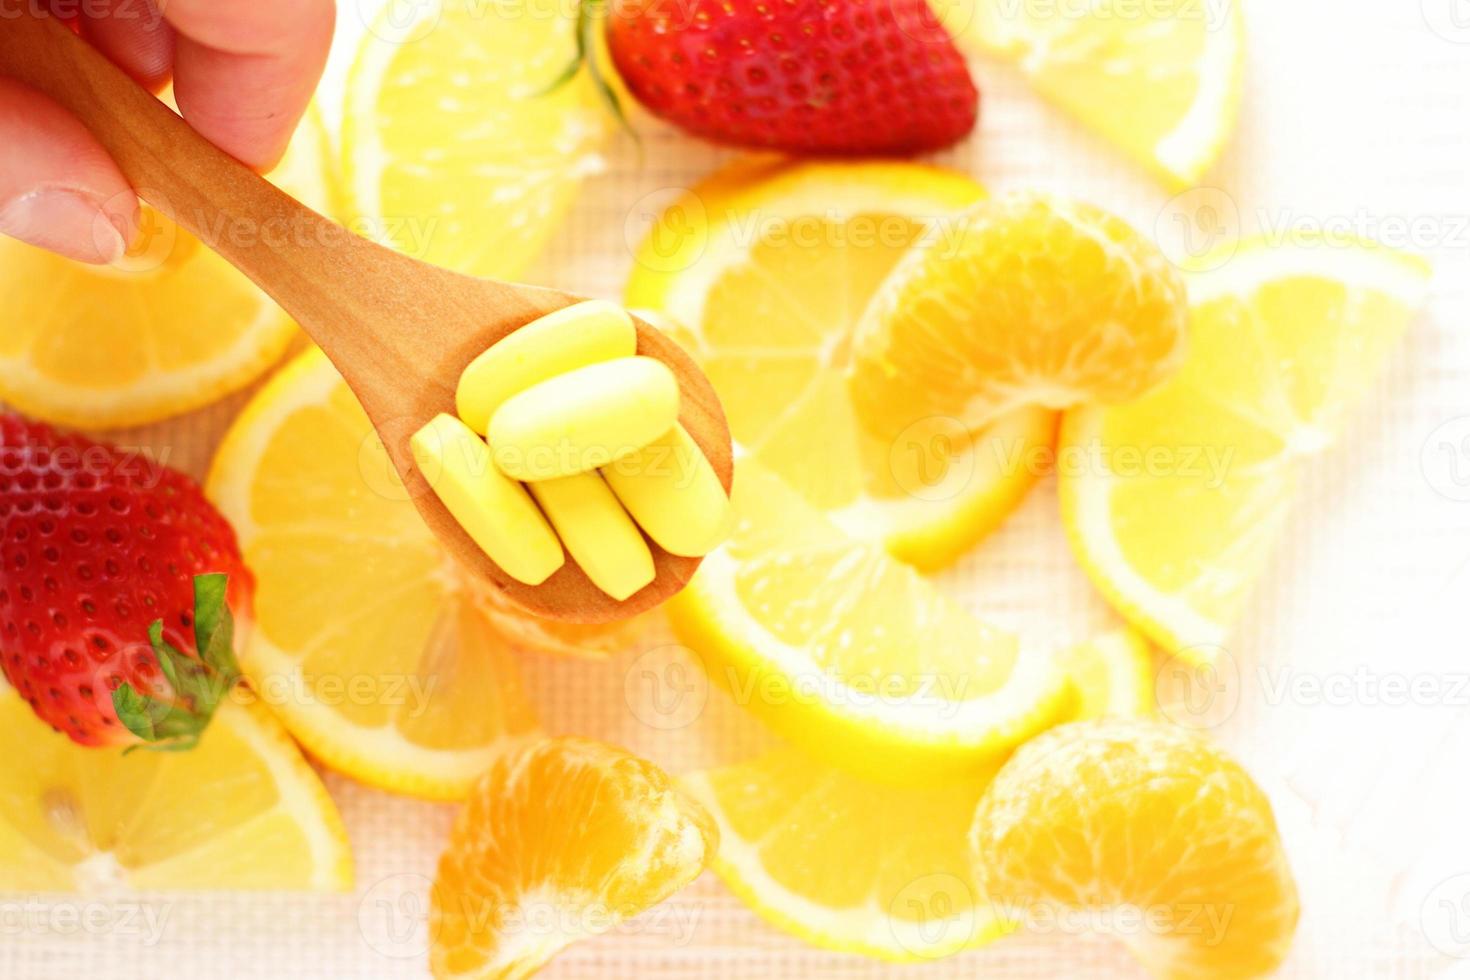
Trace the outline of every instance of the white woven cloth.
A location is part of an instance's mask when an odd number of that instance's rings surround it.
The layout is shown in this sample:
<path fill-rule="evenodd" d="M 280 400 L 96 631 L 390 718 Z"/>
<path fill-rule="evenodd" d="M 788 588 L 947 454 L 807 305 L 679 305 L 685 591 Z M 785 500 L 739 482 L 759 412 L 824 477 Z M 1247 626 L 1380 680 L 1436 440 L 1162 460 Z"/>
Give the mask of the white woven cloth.
<path fill-rule="evenodd" d="M 1322 225 L 1409 245 L 1436 261 L 1432 304 L 1337 448 L 1309 464 L 1289 535 L 1229 649 L 1219 733 L 1271 790 L 1302 888 L 1304 919 L 1285 975 L 1303 977 L 1470 976 L 1470 847 L 1463 829 L 1470 810 L 1470 645 L 1470 229 L 1470 5 L 1463 0 L 1246 0 L 1249 35 L 1248 91 L 1240 129 L 1225 161 L 1209 178 L 1247 233 Z M 390 797 L 328 775 L 358 853 L 358 892 L 331 898 L 218 894 L 63 901 L 0 894 L 0 976 L 22 980 L 175 976 L 272 980 L 425 976 L 424 894 L 454 810 Z M 812 949 L 767 926 L 709 875 L 663 908 L 561 955 L 544 974 L 559 978 L 1139 977 L 1127 955 L 1106 940 L 1020 937 L 929 967 L 900 967 Z M 1115 152 L 1041 104 L 1009 70 L 979 64 L 984 100 L 980 133 L 940 162 L 974 173 L 995 190 L 1041 187 L 1083 196 L 1167 235 L 1170 195 Z M 1054 485 L 1042 484 L 1006 526 L 941 581 L 976 612 L 1054 645 L 1114 621 L 1075 566 L 1059 528 Z M 620 141 L 535 276 L 591 295 L 617 297 L 631 262 L 627 235 L 635 202 L 663 189 L 688 186 L 729 156 L 646 123 L 644 159 Z M 641 723 L 626 697 L 635 651 L 606 665 L 527 659 L 526 672 L 548 729 L 608 737 L 679 771 L 706 761 L 751 724 L 713 693 L 700 722 L 676 738 Z M 201 473 L 238 400 L 137 436 L 170 447 L 172 461 Z M 370 0 L 341 6 L 338 46 L 321 99 L 335 127 L 344 72 Z"/>

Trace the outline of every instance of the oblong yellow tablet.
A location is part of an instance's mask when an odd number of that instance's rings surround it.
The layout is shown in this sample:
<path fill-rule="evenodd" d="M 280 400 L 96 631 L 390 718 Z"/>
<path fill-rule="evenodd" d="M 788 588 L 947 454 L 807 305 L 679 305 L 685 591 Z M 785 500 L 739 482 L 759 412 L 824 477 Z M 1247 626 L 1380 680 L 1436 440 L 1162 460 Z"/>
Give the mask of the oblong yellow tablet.
<path fill-rule="evenodd" d="M 505 401 L 521 391 L 562 374 L 603 361 L 634 356 L 638 344 L 635 323 L 625 309 L 606 301 L 585 301 L 546 315 L 509 334 L 470 363 L 462 374 L 456 392 L 456 409 L 461 420 L 477 433 L 486 433 L 490 418 Z"/>
<path fill-rule="evenodd" d="M 458 418 L 442 413 L 412 436 L 411 447 L 417 466 L 438 497 L 475 542 L 507 574 L 526 585 L 539 585 L 565 563 L 565 556 L 557 536 L 524 487 L 501 473 L 493 464 L 487 444 Z"/>
<path fill-rule="evenodd" d="M 556 530 L 570 555 L 598 588 L 616 600 L 622 601 L 653 581 L 655 572 L 651 551 L 639 530 L 602 478 L 594 471 L 560 478 L 530 483 L 529 488 Z"/>
<path fill-rule="evenodd" d="M 653 540 L 672 554 L 691 557 L 703 556 L 719 545 L 729 533 L 731 521 L 730 501 L 712 465 L 687 431 L 678 424 L 646 447 L 607 466 L 601 472 L 621 503 Z"/>
<path fill-rule="evenodd" d="M 526 481 L 546 480 L 594 470 L 642 448 L 666 432 L 677 421 L 679 406 L 678 384 L 672 372 L 664 363 L 650 357 L 636 356 L 608 361 L 571 371 L 522 391 L 505 402 L 491 419 L 487 432 L 495 464 L 510 478 Z"/>

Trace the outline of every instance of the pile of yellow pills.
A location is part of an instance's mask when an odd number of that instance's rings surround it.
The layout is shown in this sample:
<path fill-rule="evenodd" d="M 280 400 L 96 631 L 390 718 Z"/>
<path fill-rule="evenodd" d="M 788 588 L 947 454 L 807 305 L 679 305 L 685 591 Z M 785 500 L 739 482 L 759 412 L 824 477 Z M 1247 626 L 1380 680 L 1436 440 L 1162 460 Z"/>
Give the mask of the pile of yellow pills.
<path fill-rule="evenodd" d="M 568 554 L 598 588 L 616 600 L 625 600 L 653 581 L 656 572 L 649 540 L 672 554 L 698 558 L 716 547 L 728 532 L 731 511 L 725 489 L 703 452 L 679 423 L 679 389 L 672 371 L 659 360 L 636 355 L 637 331 L 627 311 L 607 302 L 589 301 L 570 306 L 520 328 L 479 356 L 464 370 L 456 394 L 457 417 L 440 415 L 413 436 L 412 446 L 418 468 L 450 512 L 492 560 L 515 580 L 537 586 L 562 566 Z"/>

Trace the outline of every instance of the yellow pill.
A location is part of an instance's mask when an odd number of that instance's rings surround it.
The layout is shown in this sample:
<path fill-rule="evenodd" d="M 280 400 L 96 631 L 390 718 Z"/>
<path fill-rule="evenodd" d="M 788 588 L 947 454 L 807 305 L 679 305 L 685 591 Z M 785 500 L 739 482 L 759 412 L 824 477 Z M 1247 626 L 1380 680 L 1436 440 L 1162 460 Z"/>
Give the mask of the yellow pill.
<path fill-rule="evenodd" d="M 444 505 L 477 544 L 505 573 L 524 584 L 539 585 L 564 564 L 565 556 L 555 533 L 524 487 L 502 474 L 493 464 L 487 444 L 457 418 L 442 413 L 412 436 L 411 447 L 417 466 Z"/>
<path fill-rule="evenodd" d="M 495 462 L 509 478 L 526 481 L 551 479 L 594 470 L 631 453 L 652 442 L 676 423 L 679 406 L 678 386 L 672 371 L 660 361 L 647 357 L 637 356 L 609 361 L 575 370 L 541 383 L 510 398 L 492 417 L 488 432 Z"/>
<path fill-rule="evenodd" d="M 651 551 L 641 533 L 601 477 L 593 471 L 529 484 L 530 490 L 557 531 L 571 556 L 598 588 L 620 602 L 653 581 L 655 572 Z"/>
<path fill-rule="evenodd" d="M 505 337 L 474 360 L 463 372 L 456 393 L 457 415 L 476 432 L 484 434 L 495 411 L 509 398 L 530 387 L 570 371 L 607 360 L 634 356 L 638 340 L 633 320 L 625 310 L 607 301 L 580 302 L 538 319 Z"/>
<path fill-rule="evenodd" d="M 729 533 L 731 521 L 730 501 L 715 471 L 698 445 L 682 426 L 676 425 L 655 442 L 605 468 L 602 473 L 620 501 L 648 535 L 664 549 L 676 555 L 698 557 L 716 548 Z"/>

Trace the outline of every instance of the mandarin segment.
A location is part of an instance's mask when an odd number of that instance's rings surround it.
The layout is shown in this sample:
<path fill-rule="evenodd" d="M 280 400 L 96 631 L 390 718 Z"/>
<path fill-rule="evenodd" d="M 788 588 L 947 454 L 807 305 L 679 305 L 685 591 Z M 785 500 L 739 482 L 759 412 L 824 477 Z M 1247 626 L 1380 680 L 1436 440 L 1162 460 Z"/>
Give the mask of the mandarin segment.
<path fill-rule="evenodd" d="M 710 815 L 651 763 L 603 743 L 580 738 L 524 739 L 498 756 L 461 811 L 438 869 L 431 900 L 431 969 L 436 978 L 517 978 L 531 975 L 568 944 L 603 932 L 669 897 L 698 877 L 718 847 L 718 832 Z"/>
<path fill-rule="evenodd" d="M 950 416 L 972 429 L 988 424 L 1005 412 L 1036 403 L 1057 409 L 1083 401 L 1117 403 L 1134 399 L 1170 376 L 1183 359 L 1187 316 L 1183 281 L 1158 248 L 1120 219 L 1090 204 L 1034 194 L 1017 194 L 973 206 L 961 222 L 959 240 L 911 250 L 875 298 L 855 336 L 850 385 L 859 416 L 871 432 L 884 439 L 929 416 Z"/>
<path fill-rule="evenodd" d="M 1111 928 L 1156 977 L 1194 980 L 1257 977 L 1273 971 L 1287 955 L 1299 915 L 1297 892 L 1267 796 L 1237 762 L 1201 737 L 1165 723 L 1126 719 L 1067 724 L 1024 745 L 1001 770 L 978 805 L 971 832 L 977 879 L 1000 911 L 1015 921 L 1042 915 L 1045 908 L 1080 914 Z"/>

